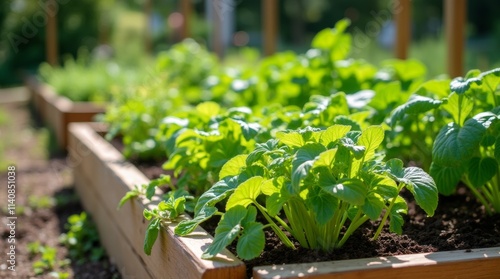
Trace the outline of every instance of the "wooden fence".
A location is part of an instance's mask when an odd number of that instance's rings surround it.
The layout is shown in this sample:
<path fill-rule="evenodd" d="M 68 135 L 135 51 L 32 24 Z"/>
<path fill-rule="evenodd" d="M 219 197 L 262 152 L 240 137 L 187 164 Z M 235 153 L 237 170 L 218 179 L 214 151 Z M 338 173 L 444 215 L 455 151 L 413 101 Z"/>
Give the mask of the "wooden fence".
<path fill-rule="evenodd" d="M 466 23 L 466 0 L 444 0 L 444 13 L 445 31 L 447 47 L 447 70 L 450 77 L 456 77 L 464 74 L 465 25 Z M 400 59 L 404 59 L 408 58 L 408 51 L 411 41 L 411 0 L 395 0 L 394 7 L 398 6 L 398 12 L 393 12 L 396 24 L 395 57 Z M 279 32 L 278 15 L 279 0 L 262 0 L 263 40 L 263 51 L 264 55 L 271 55 L 277 50 L 277 40 Z M 53 65 L 58 64 L 57 23 L 56 15 L 47 13 L 46 52 L 48 62 Z M 180 0 L 180 11 L 183 15 L 184 20 L 181 30 L 181 37 L 186 38 L 190 36 L 190 19 L 192 15 L 193 8 L 192 0 Z M 223 56 L 223 51 L 222 36 L 220 30 L 220 17 L 213 16 L 214 33 L 212 36 L 212 46 L 214 50 L 219 56 Z M 152 0 L 146 0 L 144 6 L 144 10 L 148 18 L 151 16 L 152 8 Z M 145 40 L 145 49 L 152 51 L 150 30 L 147 30 Z M 48 0 L 46 5 L 57 5 L 56 0 Z M 211 0 L 216 2 L 221 0 Z"/>

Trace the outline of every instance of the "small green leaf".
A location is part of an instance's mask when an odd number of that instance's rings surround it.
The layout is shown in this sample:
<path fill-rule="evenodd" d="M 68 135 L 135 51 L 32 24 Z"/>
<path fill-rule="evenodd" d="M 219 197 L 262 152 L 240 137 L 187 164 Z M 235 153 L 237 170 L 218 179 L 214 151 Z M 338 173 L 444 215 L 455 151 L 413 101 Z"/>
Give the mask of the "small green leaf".
<path fill-rule="evenodd" d="M 455 92 L 460 95 L 465 93 L 472 85 L 472 84 L 476 84 L 481 85 L 482 81 L 481 82 L 481 77 L 476 77 L 467 79 L 467 80 L 461 77 L 457 77 L 459 78 L 455 78 L 450 84 L 450 87 L 451 91 Z"/>
<path fill-rule="evenodd" d="M 246 167 L 246 160 L 248 155 L 239 155 L 234 157 L 224 164 L 219 174 L 219 179 L 222 179 L 226 177 L 231 176 L 239 175 L 241 172 L 242 168 Z"/>
<path fill-rule="evenodd" d="M 389 175 L 393 176 L 395 178 L 403 178 L 404 176 L 404 164 L 402 160 L 395 158 L 393 158 L 386 162 L 386 170 L 388 171 Z"/>
<path fill-rule="evenodd" d="M 373 192 L 370 192 L 367 196 L 362 208 L 363 213 L 367 215 L 371 220 L 375 220 L 379 218 L 382 211 L 385 205 L 385 203 L 383 197 L 377 193 Z"/>
<path fill-rule="evenodd" d="M 160 228 L 160 219 L 153 219 L 155 220 L 151 221 L 147 228 L 144 243 L 144 250 L 145 254 L 150 255 L 151 255 L 151 251 L 154 244 L 158 236 Z"/>
<path fill-rule="evenodd" d="M 299 184 L 302 179 L 308 175 L 309 171 L 313 165 L 315 161 L 320 154 L 327 149 L 322 145 L 317 143 L 311 143 L 313 144 L 308 144 L 299 149 L 294 158 L 292 162 L 292 175 L 291 180 L 292 184 L 292 188 L 295 189 L 294 193 L 298 193 Z"/>
<path fill-rule="evenodd" d="M 204 208 L 200 211 L 196 217 L 190 220 L 184 220 L 182 221 L 176 226 L 174 231 L 176 235 L 183 236 L 184 236 L 192 232 L 198 225 L 207 220 L 211 217 L 217 212 L 217 208 L 213 207 L 202 207 Z"/>
<path fill-rule="evenodd" d="M 130 190 L 132 191 L 128 191 L 125 195 L 120 201 L 118 207 L 118 209 L 122 207 L 127 201 L 131 199 L 139 196 L 139 192 L 136 190 Z"/>
<path fill-rule="evenodd" d="M 257 176 L 258 177 L 253 177 L 247 180 L 241 184 L 236 188 L 234 192 L 229 198 L 226 204 L 226 212 L 233 207 L 237 206 L 241 206 L 246 207 L 256 200 L 259 195 L 260 195 L 261 191 L 261 184 L 265 181 L 263 177 Z"/>
<path fill-rule="evenodd" d="M 227 246 L 231 243 L 236 239 L 240 233 L 242 228 L 241 222 L 245 217 L 247 215 L 247 211 L 245 207 L 238 205 L 228 210 L 223 216 L 218 225 L 215 231 L 214 241 L 209 245 L 208 249 L 202 254 L 202 259 L 208 259 L 214 257 Z"/>
<path fill-rule="evenodd" d="M 498 171 L 498 162 L 494 158 L 490 157 L 486 157 L 482 158 L 478 157 L 474 157 L 469 161 L 468 173 L 468 177 L 473 186 L 478 187 L 482 187 L 496 175 Z"/>
<path fill-rule="evenodd" d="M 407 214 L 408 208 L 406 202 L 402 197 L 398 196 L 396 199 L 396 201 L 391 209 L 390 216 L 390 231 L 398 234 L 402 234 L 402 227 L 404 223 L 404 220 L 402 214 Z"/>
<path fill-rule="evenodd" d="M 375 151 L 380 145 L 383 141 L 384 137 L 384 129 L 380 126 L 371 126 L 363 130 L 361 135 L 358 139 L 357 144 L 365 147 L 364 158 L 365 162 L 370 160 L 375 156 Z"/>
<path fill-rule="evenodd" d="M 151 220 L 154 215 L 150 210 L 146 209 L 143 210 L 143 215 L 146 220 Z"/>
<path fill-rule="evenodd" d="M 265 245 L 265 235 L 263 229 L 264 226 L 260 223 L 256 222 L 250 222 L 244 226 L 242 234 L 239 239 L 237 245 L 237 253 L 240 258 L 244 260 L 249 260 L 257 257 L 261 254 L 264 249 Z"/>

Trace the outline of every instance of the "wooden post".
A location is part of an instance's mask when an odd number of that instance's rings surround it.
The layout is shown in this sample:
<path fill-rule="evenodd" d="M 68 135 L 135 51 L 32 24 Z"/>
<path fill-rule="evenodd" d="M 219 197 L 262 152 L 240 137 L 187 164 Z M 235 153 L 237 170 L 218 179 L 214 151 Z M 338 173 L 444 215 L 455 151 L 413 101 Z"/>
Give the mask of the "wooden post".
<path fill-rule="evenodd" d="M 58 47 L 57 24 L 57 9 L 51 9 L 51 7 L 58 7 L 58 3 L 54 0 L 48 0 L 46 3 L 47 8 L 46 11 L 47 20 L 46 31 L 46 56 L 47 62 L 53 66 L 56 66 L 58 63 Z"/>
<path fill-rule="evenodd" d="M 152 5 L 152 0 L 145 0 L 144 3 L 145 24 L 145 35 L 144 33 L 145 39 L 144 37 L 145 43 L 145 49 L 147 53 L 151 54 L 153 48 L 152 44 L 151 25 L 152 13 L 152 9 L 153 3 Z"/>
<path fill-rule="evenodd" d="M 192 4 L 191 0 L 181 0 L 181 12 L 183 16 L 183 24 L 181 30 L 181 38 L 184 39 L 189 38 L 191 34 L 190 33 L 190 21 L 192 13 Z"/>
<path fill-rule="evenodd" d="M 448 73 L 451 78 L 462 76 L 464 73 L 463 65 L 464 61 L 465 37 L 466 11 L 466 0 L 445 0 L 444 14 L 445 22 L 445 29 L 447 45 L 447 57 Z"/>
<path fill-rule="evenodd" d="M 224 45 L 222 31 L 222 11 L 216 9 L 221 9 L 222 5 L 221 0 L 211 0 L 212 16 L 212 46 L 214 51 L 221 60 L 224 55 Z"/>
<path fill-rule="evenodd" d="M 394 0 L 399 2 L 399 6 L 398 11 L 394 11 L 395 15 L 396 29 L 395 52 L 396 58 L 401 59 L 408 59 L 408 52 L 411 40 L 411 0 Z"/>
<path fill-rule="evenodd" d="M 263 25 L 263 31 L 264 55 L 267 56 L 271 55 L 276 52 L 277 39 L 278 35 L 278 14 L 279 16 L 278 1 L 280 0 L 262 0 Z"/>

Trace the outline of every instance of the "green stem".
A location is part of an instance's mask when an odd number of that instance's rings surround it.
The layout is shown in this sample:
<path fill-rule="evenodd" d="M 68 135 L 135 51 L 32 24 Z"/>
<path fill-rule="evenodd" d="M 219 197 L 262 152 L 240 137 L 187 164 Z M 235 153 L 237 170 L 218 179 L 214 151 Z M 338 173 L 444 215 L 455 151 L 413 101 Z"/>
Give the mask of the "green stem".
<path fill-rule="evenodd" d="M 387 219 L 391 212 L 392 208 L 394 205 L 396 201 L 398 196 L 395 196 L 392 200 L 384 215 L 382 220 L 375 234 L 372 239 L 373 240 L 377 240 L 382 231 L 383 228 L 387 220 Z M 400 184 L 398 188 L 398 193 L 401 192 L 401 191 L 405 184 L 401 183 Z"/>
<path fill-rule="evenodd" d="M 488 215 L 491 215 L 492 213 L 488 202 L 481 192 L 473 186 L 470 182 L 467 177 L 466 178 L 465 176 L 463 180 L 466 185 L 471 191 L 474 195 L 480 202 L 482 204 L 483 204 Z"/>
<path fill-rule="evenodd" d="M 267 213 L 267 210 L 259 204 L 255 202 L 254 203 L 256 206 L 261 212 L 266 219 L 273 230 L 284 244 L 288 247 L 294 249 L 296 249 L 295 248 L 293 244 L 290 240 L 284 233 L 276 224 L 272 219 Z"/>
<path fill-rule="evenodd" d="M 358 228 L 370 218 L 366 215 L 361 216 L 361 210 L 358 210 L 358 212 L 356 216 L 352 221 L 347 230 L 340 241 L 336 246 L 337 248 L 341 248 L 347 240 L 352 234 Z"/>

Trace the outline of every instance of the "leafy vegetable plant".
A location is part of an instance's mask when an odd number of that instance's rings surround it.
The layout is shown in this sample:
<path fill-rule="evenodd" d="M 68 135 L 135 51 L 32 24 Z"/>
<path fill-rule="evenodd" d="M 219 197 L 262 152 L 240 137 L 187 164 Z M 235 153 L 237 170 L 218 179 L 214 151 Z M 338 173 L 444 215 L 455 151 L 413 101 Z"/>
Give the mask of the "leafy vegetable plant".
<path fill-rule="evenodd" d="M 441 193 L 448 195 L 454 192 L 459 181 L 465 183 L 483 205 L 488 213 L 500 213 L 500 96 L 498 89 L 500 82 L 500 68 L 491 71 L 480 73 L 476 71 L 470 71 L 465 79 L 459 78 L 452 81 L 450 87 L 452 92 L 448 97 L 446 102 L 439 108 L 449 113 L 453 121 L 442 127 L 434 142 L 432 151 L 433 159 L 430 172 L 435 179 Z"/>
<path fill-rule="evenodd" d="M 399 194 L 404 187 L 413 194 L 417 202 L 429 215 L 433 215 L 437 202 L 437 189 L 432 178 L 419 168 L 413 167 L 404 168 L 401 160 L 393 159 L 384 163 L 376 152 L 384 137 L 384 130 L 379 126 L 371 126 L 361 131 L 351 131 L 351 126 L 335 125 L 323 130 L 309 127 L 278 133 L 275 138 L 258 145 L 250 154 L 235 156 L 223 166 L 219 174 L 220 180 L 199 198 L 195 208 L 195 217 L 191 220 L 181 222 L 174 231 L 180 235 L 188 235 L 196 226 L 215 215 L 221 215 L 221 219 L 216 229 L 214 241 L 203 254 L 204 259 L 213 257 L 225 247 L 237 239 L 237 254 L 245 260 L 259 256 L 265 246 L 264 229 L 272 229 L 285 245 L 293 249 L 294 245 L 287 232 L 304 247 L 312 249 L 330 250 L 342 247 L 355 230 L 368 220 L 377 220 L 381 215 L 382 221 L 373 238 L 377 239 L 385 223 L 389 219 L 390 231 L 402 233 L 403 216 L 407 211 L 407 203 Z M 224 211 L 220 212 L 216 204 L 225 201 Z M 258 212 L 262 214 L 265 224 L 256 220 Z"/>

